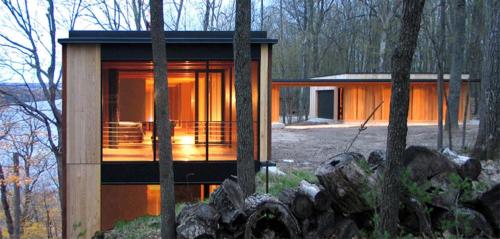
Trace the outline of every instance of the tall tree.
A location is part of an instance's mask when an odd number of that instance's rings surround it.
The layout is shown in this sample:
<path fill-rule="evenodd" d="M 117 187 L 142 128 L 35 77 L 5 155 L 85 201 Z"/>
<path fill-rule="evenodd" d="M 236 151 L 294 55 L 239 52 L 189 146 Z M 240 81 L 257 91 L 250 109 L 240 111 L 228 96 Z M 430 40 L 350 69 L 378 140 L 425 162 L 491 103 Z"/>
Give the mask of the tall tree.
<path fill-rule="evenodd" d="M 171 238 L 175 238 L 175 206 L 174 183 L 174 177 L 172 157 L 171 131 L 171 127 L 169 115 L 168 96 L 168 86 L 167 69 L 166 46 L 163 15 L 163 0 L 150 0 L 151 29 L 152 51 L 153 56 L 154 74 L 154 87 L 155 111 L 156 133 L 158 136 L 159 158 L 159 171 L 161 202 L 161 239 Z"/>
<path fill-rule="evenodd" d="M 387 164 L 383 174 L 383 180 L 381 196 L 379 232 L 383 234 L 388 233 L 392 239 L 397 235 L 398 215 L 399 209 L 400 181 L 401 159 L 406 146 L 408 107 L 409 109 L 410 71 L 420 29 L 421 16 L 423 11 L 425 0 L 409 0 L 403 2 L 402 19 L 398 45 L 395 49 L 391 61 L 391 68 L 392 88 L 386 152 L 387 152 Z"/>
<path fill-rule="evenodd" d="M 252 111 L 251 59 L 250 52 L 251 37 L 250 33 L 251 29 L 251 0 L 240 0 L 236 2 L 236 10 L 235 29 L 233 46 L 234 52 L 235 76 L 236 109 L 237 111 L 237 139 L 238 143 L 237 156 L 237 169 L 238 181 L 246 196 L 255 193 L 255 172 L 253 136 Z"/>
<path fill-rule="evenodd" d="M 31 104 L 14 93 L 0 88 L 0 94 L 22 108 L 23 113 L 37 119 L 44 125 L 48 140 L 47 144 L 57 162 L 57 187 L 64 185 L 63 158 L 63 142 L 62 113 L 58 104 L 58 100 L 61 93 L 61 87 L 62 71 L 58 70 L 56 44 L 57 20 L 55 16 L 55 6 L 53 0 L 40 1 L 44 6 L 33 4 L 28 4 L 28 1 L 1 0 L 2 7 L 7 10 L 4 14 L 12 23 L 7 31 L 0 31 L 0 45 L 4 49 L 9 49 L 7 60 L 2 61 L 2 65 L 24 83 L 31 97 L 28 101 L 34 102 L 45 101 L 50 109 L 42 108 L 41 104 Z M 76 23 L 76 19 L 81 15 L 77 12 L 81 10 L 79 1 L 72 1 L 79 6 L 74 7 L 68 21 L 71 30 Z M 59 201 L 61 208 L 61 217 L 64 218 L 65 209 L 63 205 L 64 192 L 58 189 Z M 36 82 L 36 86 L 41 87 L 42 97 L 33 94 L 34 89 L 32 82 Z M 44 20 L 38 17 L 34 8 L 39 10 L 44 7 Z M 65 227 L 65 220 L 63 220 L 63 231 Z"/>
<path fill-rule="evenodd" d="M 483 159 L 493 159 L 499 151 L 500 145 L 499 138 L 500 116 L 500 1 L 484 1 L 485 21 L 487 32 L 484 36 L 483 41 L 483 55 L 481 83 L 480 112 L 480 119 L 479 128 L 473 152 L 476 157 Z"/>
<path fill-rule="evenodd" d="M 180 20 L 182 13 L 184 2 L 184 0 L 180 0 L 180 1 L 178 4 L 176 0 L 174 0 L 173 3 L 176 10 L 176 18 L 174 26 L 174 30 L 177 31 L 178 31 L 180 22 Z"/>
<path fill-rule="evenodd" d="M 1 163 L 0 164 L 0 184 L 1 202 L 5 217 L 5 221 L 8 232 L 11 237 L 14 235 L 14 222 L 11 211 L 9 201 L 7 196 L 8 192 L 7 184 L 5 175 L 3 171 L 3 167 Z"/>
<path fill-rule="evenodd" d="M 456 0 L 452 2 L 451 7 L 453 8 L 452 21 L 452 37 L 451 42 L 452 44 L 451 49 L 452 53 L 450 74 L 450 78 L 448 100 L 448 106 L 447 108 L 449 116 L 446 123 L 449 124 L 449 128 L 456 129 L 458 128 L 458 124 L 459 106 L 462 80 L 461 76 L 463 71 L 464 54 L 465 44 L 465 0 Z"/>

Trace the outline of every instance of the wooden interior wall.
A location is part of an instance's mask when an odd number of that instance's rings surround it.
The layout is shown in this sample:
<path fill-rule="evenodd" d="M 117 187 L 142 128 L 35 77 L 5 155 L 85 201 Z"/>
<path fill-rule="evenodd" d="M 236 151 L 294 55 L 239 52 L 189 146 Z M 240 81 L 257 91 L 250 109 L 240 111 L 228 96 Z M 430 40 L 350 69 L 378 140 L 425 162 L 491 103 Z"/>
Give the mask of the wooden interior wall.
<path fill-rule="evenodd" d="M 65 59 L 66 71 L 65 79 L 63 83 L 65 92 L 65 135 L 66 139 L 65 146 L 66 172 L 66 219 L 67 231 L 66 238 L 76 238 L 82 233 L 84 238 L 90 238 L 96 231 L 100 230 L 100 203 L 100 166 L 101 144 L 100 130 L 101 119 L 100 104 L 101 100 L 100 77 L 101 73 L 100 64 L 100 46 L 95 44 L 73 44 L 66 46 L 66 55 Z"/>

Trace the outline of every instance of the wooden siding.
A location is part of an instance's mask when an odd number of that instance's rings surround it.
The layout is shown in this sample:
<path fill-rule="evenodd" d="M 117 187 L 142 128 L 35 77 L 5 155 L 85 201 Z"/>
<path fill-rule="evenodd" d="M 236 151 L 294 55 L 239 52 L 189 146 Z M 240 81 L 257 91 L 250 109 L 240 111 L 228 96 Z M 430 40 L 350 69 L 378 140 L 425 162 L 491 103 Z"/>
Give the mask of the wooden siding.
<path fill-rule="evenodd" d="M 380 102 L 385 101 L 380 109 L 374 114 L 373 121 L 389 121 L 391 89 L 389 84 L 379 84 L 377 85 L 353 85 L 344 87 L 344 121 L 364 121 Z M 408 116 L 409 122 L 428 122 L 437 121 L 437 89 L 435 84 L 411 84 L 410 93 L 410 102 Z M 465 106 L 465 101 L 467 88 L 465 84 L 462 88 L 462 94 L 460 100 L 460 104 L 459 121 L 463 120 L 463 113 Z M 444 112 L 446 112 L 446 104 L 444 104 Z"/>
<path fill-rule="evenodd" d="M 100 230 L 100 166 L 101 144 L 100 131 L 101 127 L 100 112 L 100 95 L 101 91 L 100 76 L 100 45 L 74 44 L 66 46 L 66 75 L 64 84 L 65 94 L 65 132 L 66 142 L 65 146 L 66 170 L 67 175 L 66 184 L 66 206 L 67 238 L 90 238 L 96 231 Z"/>
<path fill-rule="evenodd" d="M 272 98 L 271 106 L 272 112 L 272 122 L 277 122 L 281 119 L 279 119 L 280 115 L 279 116 L 280 110 L 280 88 L 276 86 L 272 86 L 271 98 Z"/>
<path fill-rule="evenodd" d="M 320 85 L 323 87 L 337 86 L 343 89 L 343 119 L 345 122 L 364 121 L 380 102 L 384 102 L 379 110 L 378 109 L 371 121 L 387 122 L 389 118 L 391 91 L 391 83 L 331 83 Z M 437 122 L 437 90 L 436 83 L 411 83 L 410 96 L 410 102 L 408 116 L 410 122 Z M 462 121 L 465 107 L 466 96 L 468 89 L 467 83 L 463 83 L 459 107 L 459 121 Z M 272 118 L 273 122 L 279 121 L 279 104 L 274 103 L 275 99 L 273 96 L 272 113 Z M 302 82 L 295 85 L 286 85 L 280 82 L 272 85 L 273 89 L 278 89 L 281 87 L 296 86 L 317 86 L 316 83 L 307 85 Z M 446 112 L 446 103 L 443 103 L 444 112 Z M 470 118 L 470 108 L 467 116 Z M 446 83 L 445 90 L 449 89 Z"/>
<path fill-rule="evenodd" d="M 261 161 L 267 161 L 268 159 L 268 141 L 268 136 L 269 132 L 268 127 L 269 112 L 268 107 L 270 107 L 269 103 L 269 89 L 270 85 L 269 72 L 269 46 L 266 44 L 262 44 L 261 47 L 260 73 L 260 105 L 259 109 L 260 113 L 260 131 L 259 136 L 260 154 L 259 156 Z"/>

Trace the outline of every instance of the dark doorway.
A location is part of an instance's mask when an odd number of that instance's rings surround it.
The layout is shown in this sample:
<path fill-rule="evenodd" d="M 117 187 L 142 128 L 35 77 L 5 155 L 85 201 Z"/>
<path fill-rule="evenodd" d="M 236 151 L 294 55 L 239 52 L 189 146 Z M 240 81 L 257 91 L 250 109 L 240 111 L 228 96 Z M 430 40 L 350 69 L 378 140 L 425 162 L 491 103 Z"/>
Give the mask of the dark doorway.
<path fill-rule="evenodd" d="M 317 110 L 318 108 L 318 118 L 334 119 L 333 118 L 334 98 L 334 90 L 319 90 L 321 91 L 317 91 L 318 95 Z"/>

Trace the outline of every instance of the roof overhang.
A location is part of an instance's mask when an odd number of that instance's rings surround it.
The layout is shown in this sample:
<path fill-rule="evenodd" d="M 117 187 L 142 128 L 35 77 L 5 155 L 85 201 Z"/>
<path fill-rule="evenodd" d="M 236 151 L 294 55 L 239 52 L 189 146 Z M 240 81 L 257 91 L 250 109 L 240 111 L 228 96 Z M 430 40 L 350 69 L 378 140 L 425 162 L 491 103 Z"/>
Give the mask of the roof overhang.
<path fill-rule="evenodd" d="M 64 38 L 57 40 L 61 44 L 142 44 L 151 44 L 151 36 L 150 31 L 69 31 L 68 38 Z M 165 31 L 165 39 L 167 44 L 232 44 L 233 42 L 234 31 Z M 267 37 L 267 32 L 263 31 L 251 31 L 251 44 L 274 44 L 278 42 L 277 39 L 272 39 Z"/>

